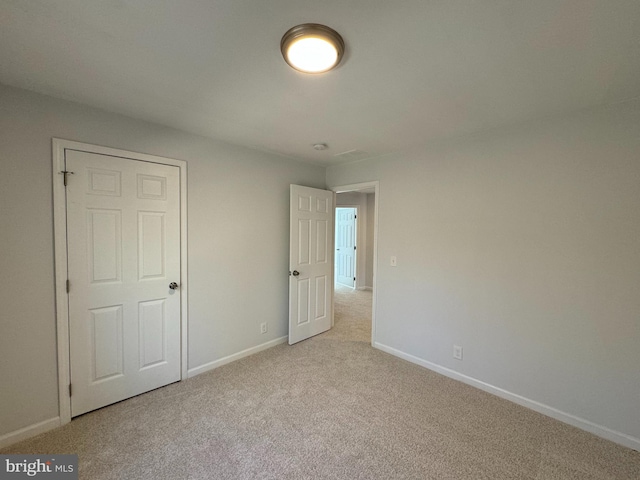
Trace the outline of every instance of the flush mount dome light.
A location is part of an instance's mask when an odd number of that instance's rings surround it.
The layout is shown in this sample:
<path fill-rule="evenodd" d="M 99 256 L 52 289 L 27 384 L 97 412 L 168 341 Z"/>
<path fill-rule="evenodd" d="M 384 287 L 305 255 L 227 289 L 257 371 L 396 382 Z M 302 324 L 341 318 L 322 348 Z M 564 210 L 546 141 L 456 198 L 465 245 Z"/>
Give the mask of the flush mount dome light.
<path fill-rule="evenodd" d="M 336 67 L 342 59 L 344 51 L 344 42 L 342 38 L 335 30 L 323 25 L 310 23 L 296 26 L 287 31 L 281 39 L 281 51 L 285 60 L 292 68 L 305 73 L 324 73 Z"/>

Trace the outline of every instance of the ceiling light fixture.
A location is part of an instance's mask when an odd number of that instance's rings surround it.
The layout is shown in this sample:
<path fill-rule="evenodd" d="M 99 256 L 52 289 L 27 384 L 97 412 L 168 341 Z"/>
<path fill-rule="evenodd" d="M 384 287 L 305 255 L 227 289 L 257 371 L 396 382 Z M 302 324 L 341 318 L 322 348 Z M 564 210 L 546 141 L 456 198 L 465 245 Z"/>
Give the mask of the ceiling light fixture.
<path fill-rule="evenodd" d="M 335 30 L 323 25 L 310 23 L 295 26 L 286 32 L 282 38 L 280 46 L 282 54 L 286 62 L 293 68 L 304 73 L 324 73 L 336 67 L 340 62 L 343 56 L 345 46 L 342 38 Z"/>

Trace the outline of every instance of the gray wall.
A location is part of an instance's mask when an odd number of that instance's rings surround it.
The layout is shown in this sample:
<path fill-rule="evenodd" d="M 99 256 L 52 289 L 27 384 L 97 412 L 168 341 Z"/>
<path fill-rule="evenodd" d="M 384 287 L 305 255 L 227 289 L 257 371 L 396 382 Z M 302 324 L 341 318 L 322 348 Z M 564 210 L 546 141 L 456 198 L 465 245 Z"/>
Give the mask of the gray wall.
<path fill-rule="evenodd" d="M 375 237 L 374 232 L 375 228 L 375 194 L 366 194 L 367 218 L 368 219 L 366 229 L 366 243 L 365 266 L 365 286 L 371 288 L 373 287 L 373 266 Z"/>
<path fill-rule="evenodd" d="M 227 144 L 67 102 L 0 85 L 0 206 L 0 268 L 4 285 L 0 292 L 1 317 L 0 327 L 0 435 L 58 416 L 53 254 L 51 138 L 55 137 L 186 160 L 188 164 L 189 306 L 189 368 L 196 367 L 287 334 L 289 183 L 324 188 L 325 170 L 269 154 Z M 259 334 L 259 323 L 269 321 L 269 334 Z"/>
<path fill-rule="evenodd" d="M 327 169 L 327 185 L 332 186 L 379 180 L 379 201 L 377 296 L 377 342 L 386 346 L 640 440 L 640 102 L 633 102 L 552 121 L 541 121 L 386 157 Z M 453 343 L 464 347 L 464 360 L 452 359 Z M 391 255 L 397 255 L 398 267 L 388 265 Z"/>

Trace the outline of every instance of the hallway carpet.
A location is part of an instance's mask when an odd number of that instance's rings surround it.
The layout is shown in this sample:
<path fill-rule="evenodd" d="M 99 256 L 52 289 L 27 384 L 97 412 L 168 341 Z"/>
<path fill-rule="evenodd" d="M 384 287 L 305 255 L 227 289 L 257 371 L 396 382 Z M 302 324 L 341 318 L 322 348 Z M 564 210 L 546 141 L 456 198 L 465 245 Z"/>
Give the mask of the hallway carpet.
<path fill-rule="evenodd" d="M 370 346 L 371 293 L 339 288 L 336 300 L 336 320 L 334 330 L 292 346 L 282 345 L 192 378 L 81 416 L 65 426 L 5 449 L 1 453 L 79 453 L 81 479 L 349 479 L 456 479 L 581 479 L 640 479 L 640 454 L 377 350 Z"/>

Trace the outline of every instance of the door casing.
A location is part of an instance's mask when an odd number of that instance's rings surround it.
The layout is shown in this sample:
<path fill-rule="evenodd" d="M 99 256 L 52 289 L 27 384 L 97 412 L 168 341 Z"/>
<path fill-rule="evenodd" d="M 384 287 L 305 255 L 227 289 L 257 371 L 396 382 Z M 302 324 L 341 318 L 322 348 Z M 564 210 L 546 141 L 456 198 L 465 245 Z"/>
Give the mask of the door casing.
<path fill-rule="evenodd" d="M 181 379 L 187 378 L 188 360 L 188 287 L 187 252 L 187 165 L 185 161 L 111 148 L 54 138 L 53 143 L 52 179 L 53 185 L 54 243 L 57 343 L 59 401 L 59 416 L 61 426 L 71 421 L 71 396 L 69 391 L 70 377 L 69 315 L 68 296 L 66 289 L 68 257 L 67 251 L 66 204 L 66 195 L 62 173 L 65 163 L 65 149 L 74 150 L 179 167 L 180 174 L 180 257 L 181 269 L 180 276 L 181 316 Z"/>

